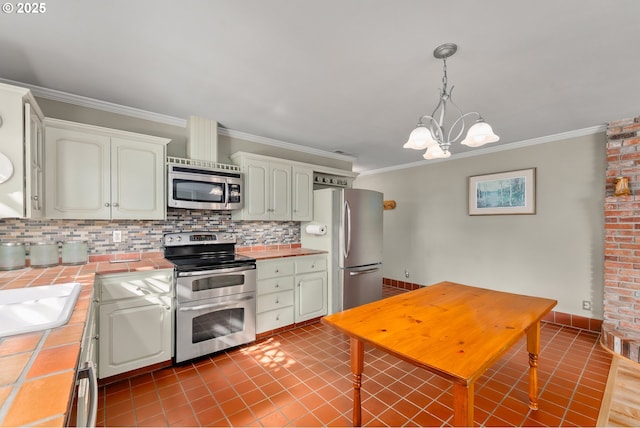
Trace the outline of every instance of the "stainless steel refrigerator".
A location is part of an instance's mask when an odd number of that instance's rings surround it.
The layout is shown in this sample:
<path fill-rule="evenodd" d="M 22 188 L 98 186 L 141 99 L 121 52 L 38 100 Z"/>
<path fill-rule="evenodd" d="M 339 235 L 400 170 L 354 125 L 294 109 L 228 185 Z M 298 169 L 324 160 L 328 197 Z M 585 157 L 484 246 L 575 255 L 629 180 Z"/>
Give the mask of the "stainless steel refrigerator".
<path fill-rule="evenodd" d="M 382 260 L 383 194 L 375 191 L 358 189 L 328 189 L 314 190 L 314 221 L 301 223 L 301 242 L 303 247 L 327 251 L 329 259 L 328 286 L 328 310 L 330 314 L 377 300 L 382 298 Z"/>

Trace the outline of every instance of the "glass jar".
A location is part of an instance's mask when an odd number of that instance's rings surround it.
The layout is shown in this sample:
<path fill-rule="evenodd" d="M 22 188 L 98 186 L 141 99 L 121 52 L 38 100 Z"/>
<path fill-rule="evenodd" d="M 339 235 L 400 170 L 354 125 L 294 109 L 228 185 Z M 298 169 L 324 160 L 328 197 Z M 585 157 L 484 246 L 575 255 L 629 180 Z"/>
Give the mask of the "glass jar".
<path fill-rule="evenodd" d="M 59 247 L 58 243 L 40 242 L 30 244 L 29 251 L 30 266 L 34 268 L 41 268 L 55 266 L 59 264 Z"/>
<path fill-rule="evenodd" d="M 24 243 L 0 243 L 0 270 L 10 270 L 21 269 L 25 267 L 26 255 Z"/>
<path fill-rule="evenodd" d="M 86 241 L 66 241 L 62 243 L 62 265 L 79 265 L 87 263 L 88 255 L 88 247 Z"/>

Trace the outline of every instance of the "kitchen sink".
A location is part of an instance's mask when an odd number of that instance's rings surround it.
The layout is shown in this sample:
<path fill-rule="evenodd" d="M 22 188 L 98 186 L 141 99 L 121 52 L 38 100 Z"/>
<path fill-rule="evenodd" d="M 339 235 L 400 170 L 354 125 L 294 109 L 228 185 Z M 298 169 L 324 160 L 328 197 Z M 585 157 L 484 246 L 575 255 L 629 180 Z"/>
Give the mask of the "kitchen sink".
<path fill-rule="evenodd" d="M 70 318 L 82 287 L 81 283 L 65 283 L 63 284 L 40 286 L 17 289 L 0 290 L 0 337 L 31 332 L 53 328 L 66 324 Z"/>

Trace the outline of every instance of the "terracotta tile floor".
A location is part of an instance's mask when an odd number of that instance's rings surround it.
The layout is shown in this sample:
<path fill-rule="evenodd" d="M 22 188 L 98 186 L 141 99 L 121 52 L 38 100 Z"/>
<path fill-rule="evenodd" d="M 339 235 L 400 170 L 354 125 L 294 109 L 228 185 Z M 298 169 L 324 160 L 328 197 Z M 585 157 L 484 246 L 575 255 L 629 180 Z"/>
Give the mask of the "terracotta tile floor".
<path fill-rule="evenodd" d="M 351 426 L 351 375 L 349 367 L 349 340 L 330 327 L 317 323 L 280 334 L 248 346 L 231 350 L 101 387 L 98 426 Z M 534 412 L 528 408 L 528 360 L 524 338 L 510 350 L 476 382 L 475 403 L 475 424 L 486 426 L 595 426 L 612 357 L 599 346 L 597 333 L 543 322 L 541 332 L 542 347 L 539 364 L 540 410 Z M 452 389 L 449 383 L 436 376 L 377 350 L 367 347 L 363 380 L 363 426 L 450 426 L 452 414 Z"/>

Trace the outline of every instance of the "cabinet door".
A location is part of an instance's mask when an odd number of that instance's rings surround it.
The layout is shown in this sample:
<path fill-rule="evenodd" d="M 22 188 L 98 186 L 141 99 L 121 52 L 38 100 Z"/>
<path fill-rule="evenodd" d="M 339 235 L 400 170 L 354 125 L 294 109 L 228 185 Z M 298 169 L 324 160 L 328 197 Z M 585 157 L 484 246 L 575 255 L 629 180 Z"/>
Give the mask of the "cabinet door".
<path fill-rule="evenodd" d="M 156 144 L 111 137 L 111 218 L 116 219 L 164 219 L 166 215 L 164 167 L 164 147 Z"/>
<path fill-rule="evenodd" d="M 296 305 L 295 322 L 299 322 L 321 316 L 326 315 L 327 311 L 327 276 L 326 272 L 301 275 L 296 276 L 296 284 L 295 293 Z"/>
<path fill-rule="evenodd" d="M 310 168 L 306 168 L 294 166 L 292 169 L 292 203 L 293 207 L 292 214 L 292 220 L 297 221 L 309 221 L 313 220 L 313 170 Z"/>
<path fill-rule="evenodd" d="M 109 219 L 111 214 L 110 201 L 110 137 L 85 132 L 49 127 L 46 131 L 46 166 L 45 171 L 47 186 L 47 191 L 45 195 L 45 210 L 47 218 L 90 219 Z"/>
<path fill-rule="evenodd" d="M 171 360 L 171 298 L 168 294 L 163 296 L 150 296 L 143 299 L 137 299 L 121 301 L 100 305 L 99 312 L 99 378 L 103 378 L 161 362 Z"/>
<path fill-rule="evenodd" d="M 245 188 L 244 191 L 245 203 L 242 214 L 244 220 L 269 220 L 269 179 L 270 179 L 268 162 L 259 160 L 249 159 L 246 163 L 244 169 L 244 184 Z"/>
<path fill-rule="evenodd" d="M 24 104 L 25 114 L 25 164 L 28 169 L 25 174 L 25 215 L 29 218 L 41 218 L 44 214 L 44 126 L 42 120 L 38 115 L 33 106 L 28 102 Z"/>
<path fill-rule="evenodd" d="M 270 163 L 270 214 L 269 219 L 274 220 L 291 220 L 291 166 L 283 163 Z"/>

